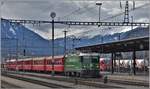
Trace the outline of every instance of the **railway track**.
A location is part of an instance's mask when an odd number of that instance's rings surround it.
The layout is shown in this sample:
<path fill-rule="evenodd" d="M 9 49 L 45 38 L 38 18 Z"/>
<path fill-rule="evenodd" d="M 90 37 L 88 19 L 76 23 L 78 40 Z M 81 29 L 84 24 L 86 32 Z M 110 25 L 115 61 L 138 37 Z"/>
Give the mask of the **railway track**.
<path fill-rule="evenodd" d="M 76 78 L 70 78 L 62 77 L 64 78 L 53 77 L 49 77 L 36 75 L 30 74 L 19 74 L 21 76 L 25 76 L 36 77 L 46 79 L 60 81 L 64 82 L 73 83 L 76 85 L 84 85 L 93 87 L 104 88 L 116 88 L 114 89 L 119 88 L 123 88 L 119 86 L 109 85 L 111 84 L 107 85 L 109 84 L 105 84 L 98 82 L 97 83 L 93 81 L 88 79 Z M 27 78 L 26 82 L 27 81 L 29 81 L 31 80 Z M 12 75 L 11 76 L 7 74 L 7 76 L 12 77 Z M 46 82 L 41 83 L 44 84 L 46 84 Z M 17 74 L 18 75 L 18 73 L 13 73 L 13 74 Z"/>
<path fill-rule="evenodd" d="M 14 89 L 18 88 L 22 88 L 21 87 L 7 82 L 3 80 L 1 80 L 1 87 L 2 89 L 9 88 L 16 88 Z"/>
<path fill-rule="evenodd" d="M 35 77 L 39 77 L 49 79 L 60 81 L 70 82 L 74 82 L 75 83 L 77 79 L 79 85 L 79 83 L 82 84 L 87 85 L 84 83 L 81 82 L 91 82 L 89 83 L 93 82 L 91 83 L 98 82 L 103 82 L 103 79 L 97 78 L 99 79 L 87 78 L 89 79 L 84 78 L 80 78 L 70 77 L 62 77 L 60 78 L 47 76 L 41 75 L 39 75 L 28 73 L 22 75 L 27 75 Z M 108 79 L 108 82 L 113 83 L 126 85 L 139 86 L 149 87 L 149 83 L 145 81 L 134 81 L 130 80 L 132 81 L 124 80 L 112 79 Z M 17 73 L 15 72 L 10 72 L 13 73 Z M 92 85 L 90 84 L 86 83 L 89 85 Z"/>
<path fill-rule="evenodd" d="M 42 81 L 37 79 L 29 78 L 22 76 L 20 76 L 12 74 L 4 74 L 6 75 L 2 74 L 4 76 L 8 77 L 13 78 L 24 81 L 29 82 L 31 83 L 40 85 L 52 88 L 62 88 L 66 89 L 69 88 L 73 88 L 68 86 L 56 84 L 48 82 Z"/>

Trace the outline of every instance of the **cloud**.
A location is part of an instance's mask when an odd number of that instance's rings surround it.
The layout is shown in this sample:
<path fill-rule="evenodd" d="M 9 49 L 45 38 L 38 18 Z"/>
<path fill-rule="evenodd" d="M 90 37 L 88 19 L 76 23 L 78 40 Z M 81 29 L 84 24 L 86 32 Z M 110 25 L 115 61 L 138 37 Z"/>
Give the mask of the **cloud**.
<path fill-rule="evenodd" d="M 44 1 L 38 0 L 6 0 L 1 7 L 2 13 L 2 17 L 6 18 L 23 19 L 42 20 L 51 20 L 50 16 L 50 12 L 55 11 L 57 15 L 55 19 L 56 20 L 61 19 L 59 20 L 64 20 L 83 21 L 98 21 L 98 6 L 95 5 L 96 1 L 90 1 L 88 2 L 84 0 L 85 1 L 67 0 L 42 0 Z M 102 32 L 98 32 L 102 29 L 106 29 L 109 27 L 99 27 L 101 28 L 90 26 L 87 27 L 83 26 L 71 26 L 69 29 L 68 35 L 72 35 L 72 34 L 80 36 L 80 34 L 82 35 L 89 36 L 87 35 L 93 36 L 96 34 L 103 34 L 101 35 L 112 33 L 119 32 L 124 30 L 124 27 L 114 28 L 116 27 L 110 27 L 114 29 L 110 30 L 106 30 Z M 124 9 L 120 9 L 119 4 L 120 6 L 120 2 L 118 1 L 101 1 L 102 3 L 101 15 L 101 19 L 107 18 L 120 13 L 124 11 Z M 50 39 L 51 37 L 51 24 L 40 24 L 40 26 L 35 26 L 29 25 L 25 26 L 27 27 L 39 34 L 43 37 L 47 39 Z M 144 21 L 149 22 L 147 19 L 149 18 L 149 14 L 148 9 L 149 11 L 149 6 L 148 5 L 144 6 L 139 9 L 138 9 L 135 10 L 129 13 L 134 16 L 134 21 Z M 63 37 L 63 30 L 68 28 L 68 26 L 59 24 L 55 24 L 55 37 Z M 117 17 L 116 18 L 104 20 L 107 21 L 123 21 L 123 15 Z M 136 7 L 149 3 L 149 1 L 136 1 Z M 124 8 L 125 4 L 125 1 L 122 1 L 122 5 Z M 132 1 L 130 1 L 130 9 L 132 9 Z"/>

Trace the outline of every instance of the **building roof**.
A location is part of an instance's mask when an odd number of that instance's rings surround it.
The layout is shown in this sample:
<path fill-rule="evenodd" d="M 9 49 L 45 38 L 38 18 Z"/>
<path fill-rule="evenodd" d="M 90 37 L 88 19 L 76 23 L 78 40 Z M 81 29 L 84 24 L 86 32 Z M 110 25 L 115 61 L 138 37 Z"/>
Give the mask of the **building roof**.
<path fill-rule="evenodd" d="M 100 44 L 85 46 L 76 48 L 76 50 L 78 50 L 82 52 L 92 52 L 105 53 L 120 52 L 128 52 L 136 50 L 135 51 L 149 50 L 149 37 L 136 37 L 138 38 L 133 38 L 122 40 L 112 42 Z"/>

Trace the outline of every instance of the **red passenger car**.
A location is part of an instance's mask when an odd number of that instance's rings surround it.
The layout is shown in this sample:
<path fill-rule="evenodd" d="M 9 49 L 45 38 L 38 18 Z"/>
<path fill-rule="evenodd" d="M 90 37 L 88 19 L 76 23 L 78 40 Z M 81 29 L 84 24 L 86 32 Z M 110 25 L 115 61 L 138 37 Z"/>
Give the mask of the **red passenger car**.
<path fill-rule="evenodd" d="M 63 72 L 64 70 L 64 56 L 58 56 L 55 58 L 54 65 L 54 70 L 57 72 Z"/>
<path fill-rule="evenodd" d="M 7 69 L 14 70 L 21 70 L 32 71 L 36 71 L 51 72 L 53 70 L 52 67 L 52 57 L 38 57 L 34 58 L 31 58 L 19 59 L 17 63 L 16 60 L 12 59 L 14 60 L 7 61 Z M 54 56 L 54 63 L 53 61 L 54 65 L 54 71 L 57 72 L 64 72 L 64 56 Z"/>
<path fill-rule="evenodd" d="M 9 60 L 5 63 L 7 63 L 7 68 L 11 70 L 16 70 L 16 60 L 14 59 L 10 60 Z"/>
<path fill-rule="evenodd" d="M 54 71 L 57 72 L 63 72 L 64 70 L 64 56 L 55 56 L 54 59 Z M 47 57 L 46 60 L 46 71 L 52 71 L 52 57 Z"/>
<path fill-rule="evenodd" d="M 31 71 L 32 69 L 32 58 L 27 58 L 29 59 L 23 59 L 21 63 L 22 67 L 22 70 Z"/>
<path fill-rule="evenodd" d="M 22 70 L 23 68 L 22 62 L 24 61 L 21 60 L 17 60 L 19 61 L 15 63 L 17 63 L 16 66 L 16 70 Z"/>
<path fill-rule="evenodd" d="M 43 57 L 36 57 L 38 58 L 33 58 L 33 59 L 32 63 L 33 61 L 32 66 L 32 70 L 35 71 L 45 71 L 44 65 L 45 66 L 44 62 L 45 58 Z"/>

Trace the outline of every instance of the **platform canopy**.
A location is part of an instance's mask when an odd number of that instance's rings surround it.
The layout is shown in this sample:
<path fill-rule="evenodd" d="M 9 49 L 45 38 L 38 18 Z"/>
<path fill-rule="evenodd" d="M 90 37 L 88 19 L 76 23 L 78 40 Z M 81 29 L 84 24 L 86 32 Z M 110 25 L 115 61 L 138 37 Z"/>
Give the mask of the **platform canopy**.
<path fill-rule="evenodd" d="M 83 52 L 90 52 L 105 53 L 120 52 L 125 52 L 136 51 L 140 51 L 149 50 L 149 37 L 147 36 L 145 37 L 141 37 L 126 39 L 112 42 L 100 44 L 93 45 L 80 47 L 76 48 L 76 50 Z"/>

